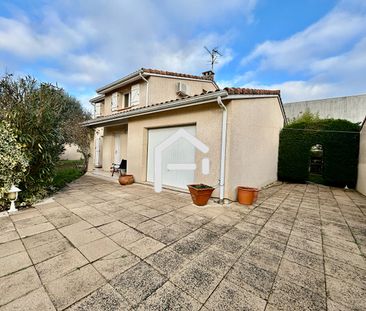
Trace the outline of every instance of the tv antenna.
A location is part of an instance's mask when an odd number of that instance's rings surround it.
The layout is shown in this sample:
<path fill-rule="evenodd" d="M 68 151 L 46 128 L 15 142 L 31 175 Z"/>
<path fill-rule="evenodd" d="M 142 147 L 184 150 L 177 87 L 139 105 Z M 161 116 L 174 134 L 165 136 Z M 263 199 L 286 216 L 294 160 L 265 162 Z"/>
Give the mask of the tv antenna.
<path fill-rule="evenodd" d="M 218 51 L 218 47 L 216 47 L 210 50 L 205 46 L 205 50 L 209 53 L 211 58 L 210 62 L 211 66 L 211 70 L 212 72 L 214 68 L 214 64 L 218 63 L 218 61 L 217 61 L 219 56 L 224 56 Z"/>

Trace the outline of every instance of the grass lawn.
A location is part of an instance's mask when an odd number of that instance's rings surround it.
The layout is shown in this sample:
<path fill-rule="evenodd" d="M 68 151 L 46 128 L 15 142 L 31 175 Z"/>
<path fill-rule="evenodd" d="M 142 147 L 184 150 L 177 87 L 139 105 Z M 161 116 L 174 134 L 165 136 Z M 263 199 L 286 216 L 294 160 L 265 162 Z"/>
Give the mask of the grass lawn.
<path fill-rule="evenodd" d="M 84 174 L 83 169 L 83 161 L 81 160 L 60 160 L 56 168 L 56 174 L 54 178 L 52 186 L 58 189 L 60 189 L 64 187 L 67 183 L 69 183 L 78 178 Z"/>

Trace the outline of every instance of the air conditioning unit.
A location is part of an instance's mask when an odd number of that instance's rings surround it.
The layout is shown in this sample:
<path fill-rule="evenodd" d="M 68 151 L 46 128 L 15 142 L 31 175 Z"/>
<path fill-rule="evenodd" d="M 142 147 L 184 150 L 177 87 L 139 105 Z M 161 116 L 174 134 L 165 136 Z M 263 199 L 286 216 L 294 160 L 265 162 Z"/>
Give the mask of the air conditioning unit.
<path fill-rule="evenodd" d="M 186 93 L 188 92 L 188 88 L 186 84 L 181 82 L 178 82 L 177 85 L 177 94 L 183 96 L 189 95 Z"/>

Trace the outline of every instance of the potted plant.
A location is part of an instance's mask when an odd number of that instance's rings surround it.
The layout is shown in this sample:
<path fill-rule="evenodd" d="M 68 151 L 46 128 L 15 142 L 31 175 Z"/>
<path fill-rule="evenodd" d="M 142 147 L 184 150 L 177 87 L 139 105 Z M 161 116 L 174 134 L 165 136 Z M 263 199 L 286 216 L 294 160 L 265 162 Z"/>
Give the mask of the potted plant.
<path fill-rule="evenodd" d="M 199 206 L 203 206 L 206 205 L 211 195 L 214 190 L 214 188 L 208 185 L 202 184 L 190 184 L 192 185 L 187 185 L 187 186 L 189 190 L 194 204 Z"/>
<path fill-rule="evenodd" d="M 237 198 L 239 203 L 241 204 L 248 205 L 252 205 L 257 199 L 259 190 L 257 188 L 253 188 L 249 187 L 238 186 L 237 193 Z"/>
<path fill-rule="evenodd" d="M 128 185 L 134 183 L 134 179 L 133 175 L 124 173 L 121 172 L 119 178 L 119 183 L 122 185 Z"/>

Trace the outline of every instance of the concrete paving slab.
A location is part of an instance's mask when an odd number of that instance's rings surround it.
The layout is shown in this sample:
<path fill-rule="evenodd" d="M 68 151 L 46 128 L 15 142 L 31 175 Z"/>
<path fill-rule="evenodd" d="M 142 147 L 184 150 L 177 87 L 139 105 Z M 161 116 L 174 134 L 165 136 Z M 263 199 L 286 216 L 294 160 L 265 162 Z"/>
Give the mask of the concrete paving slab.
<path fill-rule="evenodd" d="M 325 296 L 320 295 L 310 290 L 292 283 L 286 281 L 278 278 L 276 281 L 273 291 L 268 301 L 272 305 L 276 307 L 281 310 L 296 311 L 301 311 L 305 310 L 316 311 L 326 310 L 326 300 Z"/>
<path fill-rule="evenodd" d="M 131 268 L 115 278 L 111 280 L 110 284 L 122 295 L 126 298 L 131 305 L 135 306 L 137 305 L 149 296 L 164 284 L 167 279 L 149 265 L 144 262 L 141 262 Z"/>
<path fill-rule="evenodd" d="M 177 273 L 170 279 L 172 283 L 181 288 L 187 293 L 199 301 L 203 304 L 215 289 L 220 282 L 224 275 L 219 275 L 211 270 L 207 267 L 200 265 L 199 263 L 191 262 L 183 269 Z"/>
<path fill-rule="evenodd" d="M 20 238 L 16 230 L 13 230 L 5 232 L 1 234 L 0 235 L 0 244 L 16 240 Z"/>
<path fill-rule="evenodd" d="M 60 278 L 45 284 L 46 289 L 51 299 L 57 310 L 61 310 L 67 307 L 88 295 L 103 285 L 105 281 L 102 277 L 91 265 L 87 265 L 64 276 Z"/>
<path fill-rule="evenodd" d="M 40 263 L 35 265 L 35 267 L 43 283 L 49 282 L 55 279 L 57 279 L 89 263 L 86 258 L 76 249 L 72 249 Z"/>
<path fill-rule="evenodd" d="M 49 222 L 46 222 L 42 223 L 25 227 L 21 228 L 17 228 L 17 230 L 19 234 L 22 238 L 40 233 L 47 231 L 49 231 L 55 229 L 55 227 Z"/>
<path fill-rule="evenodd" d="M 15 226 L 10 217 L 0 217 L 0 234 L 3 234 L 9 231 L 15 230 Z"/>
<path fill-rule="evenodd" d="M 23 252 L 16 253 L 5 257 L 1 257 L 0 260 L 0 277 L 4 276 L 17 271 L 23 269 L 32 265 L 32 263 L 26 251 L 21 251 Z"/>
<path fill-rule="evenodd" d="M 230 282 L 235 284 L 251 292 L 257 296 L 267 300 L 271 291 L 276 276 L 275 272 L 268 271 L 257 266 L 253 264 L 245 262 L 246 263 L 239 263 L 235 264 L 229 272 L 225 279 Z"/>
<path fill-rule="evenodd" d="M 293 262 L 283 259 L 281 265 L 279 269 L 278 276 L 283 279 L 303 287 L 315 292 L 319 294 L 324 296 L 326 295 L 325 290 L 325 279 L 324 274 L 317 272 L 319 271 L 313 270 Z"/>
<path fill-rule="evenodd" d="M 32 217 L 19 220 L 15 222 L 14 223 L 16 228 L 19 229 L 25 228 L 27 227 L 36 225 L 44 223 L 48 221 L 43 215 L 39 215 L 41 216 Z"/>
<path fill-rule="evenodd" d="M 97 270 L 101 274 L 108 280 L 110 280 L 119 275 L 130 268 L 138 263 L 140 259 L 128 251 L 122 248 L 94 262 L 93 265 Z"/>
<path fill-rule="evenodd" d="M 223 281 L 219 286 L 215 292 L 210 297 L 205 305 L 207 309 L 212 311 L 217 310 L 226 310 L 230 311 L 239 310 L 247 310 L 260 311 L 264 310 L 266 305 L 266 301 L 248 291 L 241 288 L 232 283 L 225 281 Z"/>
<path fill-rule="evenodd" d="M 83 245 L 79 247 L 80 252 L 91 262 L 92 262 L 107 255 L 120 249 L 120 248 L 117 244 L 107 237 L 100 239 Z"/>
<path fill-rule="evenodd" d="M 168 277 L 172 275 L 181 269 L 189 260 L 175 252 L 170 248 L 165 248 L 146 258 L 146 261 L 162 274 Z"/>
<path fill-rule="evenodd" d="M 366 270 L 358 268 L 347 263 L 326 257 L 324 258 L 325 270 L 325 274 L 337 278 L 340 280 L 356 285 L 360 287 L 365 287 L 366 281 Z"/>
<path fill-rule="evenodd" d="M 40 287 L 41 286 L 41 282 L 33 266 L 28 268 L 24 269 L 6 276 L 0 278 L 0 292 L 3 293 L 0 297 L 0 306 L 4 305 Z"/>
<path fill-rule="evenodd" d="M 284 258 L 288 260 L 309 268 L 315 270 L 319 271 L 320 273 L 324 273 L 323 256 L 320 256 L 314 253 L 308 252 L 300 249 L 289 247 L 288 246 L 285 252 L 284 257 Z"/>
<path fill-rule="evenodd" d="M 46 244 L 27 250 L 29 255 L 31 258 L 34 264 L 36 264 L 58 255 L 72 249 L 73 247 L 68 240 L 64 239 L 61 239 L 54 242 Z"/>
<path fill-rule="evenodd" d="M 95 311 L 111 311 L 130 310 L 130 307 L 127 302 L 126 299 L 121 296 L 113 287 L 108 284 L 106 284 L 86 297 L 77 302 L 65 310 L 72 311 L 88 311 L 86 310 Z"/>
<path fill-rule="evenodd" d="M 97 227 L 99 228 L 97 229 L 107 236 L 109 236 L 127 229 L 129 228 L 128 226 L 119 221 L 115 221 L 113 222 Z"/>
<path fill-rule="evenodd" d="M 15 310 L 19 311 L 23 310 L 32 311 L 54 311 L 56 310 L 51 301 L 44 288 L 41 287 L 15 300 L 0 308 L 1 311 L 15 311 Z"/>
<path fill-rule="evenodd" d="M 352 309 L 357 310 L 361 310 L 364 308 L 366 299 L 366 289 L 355 285 L 350 283 L 346 283 L 341 280 L 334 278 L 330 276 L 326 276 L 327 286 L 327 291 L 330 299 L 342 305 L 347 307 L 351 306 Z"/>
<path fill-rule="evenodd" d="M 152 254 L 156 253 L 156 252 L 165 247 L 165 244 L 162 243 L 149 237 L 145 237 L 125 247 L 129 250 L 129 251 L 141 258 L 145 258 Z"/>
<path fill-rule="evenodd" d="M 25 249 L 21 240 L 13 240 L 15 241 L 11 241 L 0 244 L 0 258 L 3 257 L 8 256 L 12 254 L 18 253 L 24 251 Z"/>
<path fill-rule="evenodd" d="M 256 204 L 250 207 L 234 203 L 223 206 L 213 203 L 201 208 L 192 205 L 189 195 L 165 190 L 158 195 L 150 187 L 136 184 L 122 188 L 117 184 L 85 175 L 54 197 L 55 201 L 0 218 L 0 289 L 3 294 L 0 299 L 0 309 L 35 309 L 108 310 L 133 308 L 143 310 L 171 308 L 187 310 L 240 310 L 244 308 L 252 310 L 298 310 L 339 310 L 360 309 L 364 300 L 366 237 L 366 197 L 351 191 L 314 185 L 277 184 L 262 191 Z M 328 285 L 325 292 L 324 279 Z M 21 239 L 17 232 L 24 233 Z M 40 280 L 34 267 L 38 269 Z"/>
<path fill-rule="evenodd" d="M 29 237 L 23 238 L 23 242 L 26 248 L 28 249 L 44 245 L 45 244 L 54 242 L 59 240 L 63 238 L 59 231 L 55 230 L 51 230 L 46 232 L 40 233 Z"/>
<path fill-rule="evenodd" d="M 142 232 L 147 235 L 150 235 L 152 232 L 163 229 L 164 227 L 164 225 L 160 224 L 160 223 L 153 220 L 148 220 L 144 222 L 139 224 L 136 228 L 137 230 Z"/>
<path fill-rule="evenodd" d="M 196 300 L 185 293 L 180 289 L 175 286 L 175 285 L 168 281 L 140 305 L 137 310 L 141 311 L 148 310 L 190 310 L 194 311 L 196 310 L 200 310 L 201 304 Z"/>
<path fill-rule="evenodd" d="M 140 232 L 139 232 L 132 228 L 128 228 L 128 229 L 122 231 L 110 236 L 111 239 L 118 244 L 125 247 L 134 242 L 138 241 L 138 240 L 143 238 L 144 236 L 145 235 Z"/>
<path fill-rule="evenodd" d="M 89 243 L 102 238 L 105 237 L 97 228 L 92 227 L 84 230 L 76 231 L 65 232 L 64 234 L 67 239 L 75 246 L 77 247 L 81 247 L 81 246 Z"/>

